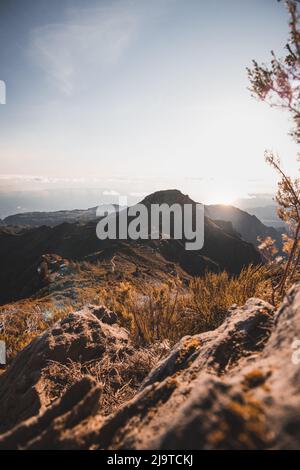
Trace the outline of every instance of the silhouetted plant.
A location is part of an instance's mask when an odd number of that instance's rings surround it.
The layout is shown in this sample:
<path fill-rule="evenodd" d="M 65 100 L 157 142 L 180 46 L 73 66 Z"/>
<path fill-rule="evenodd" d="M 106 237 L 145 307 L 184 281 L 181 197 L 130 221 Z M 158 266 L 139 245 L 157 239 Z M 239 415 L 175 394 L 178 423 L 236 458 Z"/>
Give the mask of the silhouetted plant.
<path fill-rule="evenodd" d="M 293 119 L 294 126 L 290 134 L 299 145 L 300 141 L 300 31 L 299 27 L 300 15 L 299 10 L 300 0 L 286 0 L 286 4 L 290 18 L 290 33 L 288 42 L 286 46 L 287 53 L 284 58 L 279 59 L 272 50 L 272 57 L 270 65 L 260 65 L 254 60 L 252 69 L 248 69 L 248 75 L 251 83 L 250 89 L 254 96 L 274 107 L 287 110 Z M 265 151 L 265 160 L 275 169 L 280 176 L 276 198 L 278 205 L 278 215 L 288 226 L 288 235 L 284 242 L 284 251 L 286 255 L 282 263 L 282 273 L 274 288 L 273 299 L 277 292 L 280 298 L 285 294 L 286 287 L 295 280 L 296 274 L 299 268 L 300 254 L 300 178 L 293 179 L 283 171 L 279 157 L 272 152 Z M 270 246 L 269 241 L 262 242 L 266 246 Z"/>

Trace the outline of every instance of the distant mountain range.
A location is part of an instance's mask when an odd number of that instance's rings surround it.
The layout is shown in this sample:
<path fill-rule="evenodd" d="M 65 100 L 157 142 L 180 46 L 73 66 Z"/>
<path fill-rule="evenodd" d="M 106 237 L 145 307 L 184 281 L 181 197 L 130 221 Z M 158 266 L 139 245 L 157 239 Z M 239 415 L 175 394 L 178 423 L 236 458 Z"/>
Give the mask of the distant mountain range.
<path fill-rule="evenodd" d="M 121 256 L 129 263 L 138 267 L 142 265 L 144 270 L 157 276 L 161 272 L 185 273 L 189 275 L 200 275 L 207 271 L 215 271 L 226 270 L 233 275 L 239 273 L 243 267 L 252 264 L 257 265 L 262 262 L 260 254 L 251 243 L 242 239 L 231 226 L 229 222 L 215 222 L 209 217 L 205 216 L 205 240 L 204 247 L 197 251 L 186 251 L 184 240 L 165 239 L 136 241 L 132 240 L 99 240 L 96 235 L 96 220 L 86 220 L 94 214 L 92 209 L 85 211 L 62 211 L 58 213 L 43 214 L 43 225 L 39 227 L 15 228 L 4 226 L 0 229 L 0 280 L 1 284 L 0 303 L 5 303 L 9 301 L 29 296 L 41 288 L 39 269 L 43 255 L 48 254 L 58 255 L 64 259 L 76 261 L 102 262 L 113 259 L 116 255 Z M 181 204 L 188 203 L 197 204 L 178 190 L 169 190 L 154 193 L 146 197 L 142 202 L 146 205 L 154 203 Z M 27 215 L 17 216 L 13 219 L 14 223 L 25 220 L 32 223 L 37 223 L 38 216 L 35 212 L 34 216 Z M 63 217 L 67 217 L 69 222 L 54 224 L 62 221 Z M 52 224 L 45 224 L 48 218 Z M 73 218 L 70 224 L 70 212 Z M 74 218 L 79 217 L 74 223 Z M 81 216 L 85 217 L 84 221 Z"/>
<path fill-rule="evenodd" d="M 244 240 L 258 246 L 257 238 L 269 236 L 275 239 L 278 245 L 281 246 L 281 235 L 284 231 L 283 223 L 278 222 L 278 218 L 276 214 L 275 206 L 271 206 L 258 208 L 251 208 L 248 212 L 237 208 L 233 206 L 221 205 L 207 205 L 205 208 L 205 214 L 211 219 L 224 231 L 232 235 L 239 236 Z M 65 210 L 49 212 L 28 212 L 11 215 L 0 221 L 0 225 L 5 226 L 16 226 L 37 227 L 44 226 L 54 227 L 63 223 L 84 223 L 96 220 L 96 213 L 97 207 L 93 207 L 85 210 Z M 160 204 L 164 203 L 171 204 L 178 200 L 181 204 L 195 202 L 175 189 L 168 191 L 159 191 L 146 197 L 142 202 L 146 204 L 155 203 Z M 260 219 L 262 218 L 273 221 L 276 228 L 266 225 Z M 117 210 L 120 208 L 116 205 L 114 205 Z"/>
<path fill-rule="evenodd" d="M 210 205 L 205 207 L 205 214 L 217 223 L 222 225 L 224 230 L 226 227 L 223 221 L 231 223 L 233 228 L 244 240 L 249 242 L 256 246 L 259 244 L 258 237 L 263 238 L 270 236 L 272 238 L 276 240 L 278 247 L 281 247 L 282 240 L 281 236 L 284 231 L 284 229 L 279 230 L 272 227 L 267 226 L 260 221 L 256 216 L 232 206 L 216 205 Z"/>
<path fill-rule="evenodd" d="M 285 225 L 283 221 L 278 217 L 277 212 L 277 206 L 273 204 L 265 206 L 247 208 L 245 209 L 249 214 L 254 215 L 260 219 L 264 224 L 272 226 L 276 228 L 281 228 Z"/>
<path fill-rule="evenodd" d="M 77 210 L 79 209 L 71 210 L 66 210 L 46 212 L 28 212 L 20 213 L 13 215 L 7 217 L 1 221 L 0 225 L 5 226 L 9 225 L 12 226 L 18 226 L 39 227 L 45 225 L 51 227 L 64 223 L 87 222 L 96 219 L 96 213 L 97 207 L 93 207 L 85 210 Z M 114 204 L 114 208 L 118 209 L 118 206 Z"/>

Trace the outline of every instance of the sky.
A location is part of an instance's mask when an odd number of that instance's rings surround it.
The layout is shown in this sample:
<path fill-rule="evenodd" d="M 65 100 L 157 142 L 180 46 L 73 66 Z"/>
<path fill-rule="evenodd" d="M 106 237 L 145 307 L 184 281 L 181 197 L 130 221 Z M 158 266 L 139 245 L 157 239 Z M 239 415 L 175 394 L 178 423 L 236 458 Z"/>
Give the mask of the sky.
<path fill-rule="evenodd" d="M 100 197 L 116 197 L 120 194 L 138 198 L 157 189 L 178 188 L 198 201 L 209 203 L 230 203 L 236 199 L 274 194 L 277 177 L 264 161 L 264 149 L 277 151 L 287 172 L 296 176 L 296 146 L 288 135 L 291 125 L 286 114 L 268 107 L 250 96 L 246 70 L 252 59 L 268 62 L 272 48 L 281 55 L 288 36 L 288 17 L 283 5 L 274 0 L 61 0 L 0 0 L 0 79 L 6 84 L 6 105 L 0 105 L 0 216 L 24 210 L 84 207 L 97 204 Z"/>

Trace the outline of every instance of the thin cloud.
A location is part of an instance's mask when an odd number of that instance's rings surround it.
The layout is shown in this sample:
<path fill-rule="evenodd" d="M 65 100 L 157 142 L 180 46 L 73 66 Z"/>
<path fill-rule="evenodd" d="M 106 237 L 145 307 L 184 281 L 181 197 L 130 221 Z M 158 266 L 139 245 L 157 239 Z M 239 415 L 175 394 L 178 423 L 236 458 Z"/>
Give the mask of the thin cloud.
<path fill-rule="evenodd" d="M 114 190 L 104 190 L 102 194 L 106 196 L 119 196 L 120 194 L 120 193 Z"/>
<path fill-rule="evenodd" d="M 30 51 L 31 55 L 36 62 L 54 82 L 63 94 L 70 96 L 79 85 L 85 84 L 95 73 L 99 73 L 107 66 L 111 66 L 117 62 L 133 40 L 139 28 L 140 18 L 138 14 L 131 9 L 126 8 L 127 2 L 121 3 L 113 3 L 107 7 L 87 8 L 67 11 L 65 22 L 58 24 L 50 24 L 36 28 L 31 32 Z"/>
<path fill-rule="evenodd" d="M 13 181 L 17 180 L 18 181 L 35 182 L 51 184 L 52 183 L 64 182 L 75 183 L 79 182 L 83 183 L 87 180 L 84 178 L 65 178 L 51 177 L 34 175 L 12 174 L 0 174 L 0 181 Z"/>

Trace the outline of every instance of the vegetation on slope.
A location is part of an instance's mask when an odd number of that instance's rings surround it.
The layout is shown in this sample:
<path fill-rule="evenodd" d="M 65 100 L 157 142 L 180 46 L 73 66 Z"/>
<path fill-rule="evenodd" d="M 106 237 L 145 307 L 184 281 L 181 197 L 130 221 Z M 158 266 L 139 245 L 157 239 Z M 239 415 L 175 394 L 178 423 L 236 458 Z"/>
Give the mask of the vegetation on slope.
<path fill-rule="evenodd" d="M 225 272 L 217 273 L 207 273 L 201 278 L 190 279 L 189 286 L 184 286 L 180 280 L 172 280 L 168 282 L 140 284 L 127 281 L 112 282 L 105 286 L 97 282 L 97 266 L 85 262 L 85 266 L 77 267 L 77 274 L 71 279 L 65 279 L 60 290 L 45 292 L 42 298 L 31 298 L 5 305 L 0 308 L 0 340 L 6 340 L 9 361 L 34 338 L 72 311 L 77 310 L 88 304 L 105 305 L 117 314 L 119 323 L 130 331 L 132 337 L 137 345 L 142 347 L 166 341 L 174 345 L 182 336 L 190 335 L 214 329 L 222 323 L 230 307 L 234 304 L 243 305 L 249 297 L 258 297 L 269 300 L 270 290 L 270 281 L 266 267 L 247 267 L 237 276 L 231 277 Z"/>

